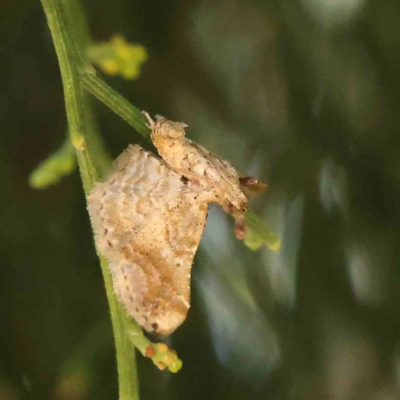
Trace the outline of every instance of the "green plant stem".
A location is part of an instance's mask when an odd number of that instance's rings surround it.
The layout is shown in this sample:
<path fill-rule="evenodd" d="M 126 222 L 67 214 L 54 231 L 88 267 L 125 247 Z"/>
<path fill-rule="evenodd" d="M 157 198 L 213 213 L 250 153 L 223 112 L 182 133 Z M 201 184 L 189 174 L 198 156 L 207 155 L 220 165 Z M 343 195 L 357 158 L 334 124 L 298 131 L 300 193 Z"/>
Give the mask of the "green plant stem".
<path fill-rule="evenodd" d="M 85 74 L 84 77 L 85 88 L 97 98 L 122 118 L 139 133 L 148 139 L 150 134 L 150 129 L 146 126 L 147 121 L 143 114 L 127 100 L 98 77 L 94 71 Z"/>
<path fill-rule="evenodd" d="M 248 210 L 245 215 L 245 219 L 246 225 L 250 235 L 255 236 L 256 242 L 259 242 L 259 245 L 252 246 L 248 244 L 249 247 L 255 250 L 259 248 L 263 245 L 265 245 L 273 251 L 279 251 L 281 246 L 281 240 L 279 236 L 267 225 L 257 216 L 250 210 Z M 245 240 L 246 243 L 246 237 Z"/>
<path fill-rule="evenodd" d="M 67 21 L 73 21 L 74 39 L 78 48 L 84 53 L 86 48 L 92 43 L 89 26 L 82 8 L 81 0 L 68 0 L 63 2 L 63 8 L 67 16 Z"/>
<path fill-rule="evenodd" d="M 80 58 L 76 46 L 71 28 L 72 24 L 68 25 L 68 18 L 63 7 L 63 2 L 59 0 L 41 0 L 53 40 L 59 62 L 64 91 L 66 109 L 71 141 L 76 149 L 77 157 L 85 192 L 87 195 L 98 178 L 98 173 L 93 164 L 90 149 L 87 145 L 86 137 L 88 129 L 85 114 L 85 104 L 84 89 L 82 85 L 80 71 L 84 69 L 84 65 L 79 65 Z M 134 400 L 139 398 L 135 354 L 128 336 L 124 334 L 124 322 L 128 317 L 117 301 L 113 293 L 111 278 L 106 261 L 101 258 L 101 263 L 113 326 L 116 347 L 119 384 L 119 400 Z"/>

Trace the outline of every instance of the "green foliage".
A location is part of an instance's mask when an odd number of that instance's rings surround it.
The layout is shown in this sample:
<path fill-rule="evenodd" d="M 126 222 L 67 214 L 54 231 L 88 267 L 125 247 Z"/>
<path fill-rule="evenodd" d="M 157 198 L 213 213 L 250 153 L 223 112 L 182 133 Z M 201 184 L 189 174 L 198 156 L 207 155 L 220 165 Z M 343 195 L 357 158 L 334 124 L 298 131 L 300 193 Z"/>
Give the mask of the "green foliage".
<path fill-rule="evenodd" d="M 100 68 L 106 75 L 121 75 L 124 79 L 132 80 L 138 77 L 140 73 L 141 65 L 147 60 L 148 56 L 146 49 L 142 46 L 128 43 L 123 37 L 116 35 L 109 42 L 97 43 L 89 46 L 87 53 L 88 58 L 92 63 Z"/>
<path fill-rule="evenodd" d="M 57 184 L 62 178 L 75 170 L 76 166 L 76 159 L 75 150 L 71 142 L 68 138 L 59 149 L 54 152 L 35 169 L 31 174 L 29 178 L 29 182 L 32 187 L 36 189 L 44 189 L 51 185 Z"/>
<path fill-rule="evenodd" d="M 245 217 L 246 230 L 245 235 L 244 242 L 251 250 L 255 251 L 259 249 L 264 246 L 267 246 L 270 250 L 275 251 L 279 251 L 281 246 L 281 240 L 277 234 L 265 224 L 261 222 L 257 216 L 253 214 L 251 210 L 246 212 Z"/>

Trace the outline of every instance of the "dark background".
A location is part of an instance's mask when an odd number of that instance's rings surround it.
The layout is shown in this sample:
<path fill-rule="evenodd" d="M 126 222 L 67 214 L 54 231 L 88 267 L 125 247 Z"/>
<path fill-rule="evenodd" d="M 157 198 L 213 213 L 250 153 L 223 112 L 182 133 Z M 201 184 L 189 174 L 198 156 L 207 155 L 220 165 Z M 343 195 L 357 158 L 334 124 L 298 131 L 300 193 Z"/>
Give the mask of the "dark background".
<path fill-rule="evenodd" d="M 212 207 L 206 231 L 194 264 L 192 307 L 186 322 L 168 341 L 185 362 L 178 375 L 158 371 L 149 361 L 137 356 L 142 399 L 387 399 L 400 399 L 400 35 L 400 2 L 367 0 L 185 1 L 85 0 L 84 5 L 94 39 L 102 42 L 117 33 L 146 47 L 150 55 L 138 80 L 131 82 L 109 77 L 108 82 L 141 109 L 189 124 L 188 135 L 222 157 L 231 160 L 238 169 L 257 176 L 269 184 L 268 192 L 253 202 L 254 209 L 283 239 L 282 251 L 276 254 L 264 249 L 254 253 L 234 238 L 231 220 Z M 95 252 L 78 172 L 42 192 L 30 189 L 27 178 L 36 165 L 63 142 L 66 124 L 62 88 L 55 54 L 39 0 L 0 0 L 0 185 L 0 400 L 31 399 L 117 399 L 117 384 L 112 335 L 102 278 Z M 107 108 L 95 102 L 95 111 L 104 139 L 115 157 L 129 144 L 144 140 Z"/>

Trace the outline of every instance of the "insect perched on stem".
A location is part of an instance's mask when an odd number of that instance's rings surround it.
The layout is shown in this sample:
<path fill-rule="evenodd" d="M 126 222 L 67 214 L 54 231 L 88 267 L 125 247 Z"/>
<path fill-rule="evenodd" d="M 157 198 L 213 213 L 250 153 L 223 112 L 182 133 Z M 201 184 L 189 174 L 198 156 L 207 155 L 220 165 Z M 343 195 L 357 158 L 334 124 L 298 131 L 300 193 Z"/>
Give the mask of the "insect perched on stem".
<path fill-rule="evenodd" d="M 117 158 L 112 169 L 104 181 L 97 183 L 88 197 L 88 208 L 94 230 L 98 250 L 108 261 L 113 280 L 114 291 L 129 313 L 145 330 L 162 335 L 169 335 L 185 320 L 190 304 L 190 282 L 192 262 L 205 227 L 209 202 L 221 205 L 225 212 L 232 214 L 236 222 L 235 233 L 240 238 L 244 237 L 245 228 L 243 215 L 248 209 L 248 195 L 265 190 L 265 185 L 250 177 L 241 177 L 229 162 L 220 159 L 202 147 L 185 137 L 185 124 L 159 117 L 154 121 L 145 113 L 152 131 L 151 138 L 161 158 L 137 145 L 132 145 Z"/>

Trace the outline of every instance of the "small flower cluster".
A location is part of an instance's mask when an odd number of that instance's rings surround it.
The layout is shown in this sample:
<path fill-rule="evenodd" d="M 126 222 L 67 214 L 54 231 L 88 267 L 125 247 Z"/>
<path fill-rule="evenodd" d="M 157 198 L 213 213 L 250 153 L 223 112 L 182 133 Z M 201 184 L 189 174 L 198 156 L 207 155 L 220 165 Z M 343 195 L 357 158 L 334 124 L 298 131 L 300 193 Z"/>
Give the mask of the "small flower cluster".
<path fill-rule="evenodd" d="M 131 44 L 125 40 L 122 36 L 116 35 L 109 42 L 105 42 L 92 45 L 88 49 L 87 54 L 90 61 L 106 74 L 111 75 L 121 75 L 124 79 L 133 80 L 140 74 L 141 65 L 147 60 L 148 56 L 146 49 L 142 45 Z"/>

